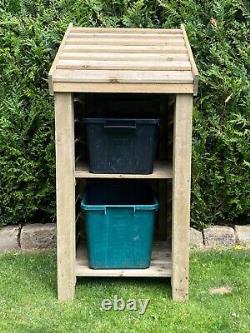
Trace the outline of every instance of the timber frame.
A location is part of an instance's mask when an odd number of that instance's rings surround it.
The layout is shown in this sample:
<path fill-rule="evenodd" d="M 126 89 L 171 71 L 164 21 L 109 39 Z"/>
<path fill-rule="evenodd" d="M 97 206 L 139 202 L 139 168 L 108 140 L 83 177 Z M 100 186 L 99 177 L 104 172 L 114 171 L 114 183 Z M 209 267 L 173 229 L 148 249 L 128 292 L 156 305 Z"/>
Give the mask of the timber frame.
<path fill-rule="evenodd" d="M 49 73 L 49 89 L 55 100 L 56 176 L 57 206 L 57 250 L 58 294 L 59 300 L 70 300 L 74 299 L 76 280 L 78 276 L 124 276 L 147 277 L 170 277 L 172 286 L 172 296 L 174 300 L 184 300 L 188 299 L 189 253 L 190 187 L 191 181 L 192 114 L 193 102 L 193 96 L 197 95 L 198 85 L 198 73 L 184 25 L 177 29 L 138 29 L 116 28 L 86 28 L 74 27 L 71 23 L 66 31 Z M 125 270 L 93 270 L 88 267 L 85 249 L 81 247 L 77 248 L 76 222 L 79 218 L 75 209 L 78 198 L 75 190 L 78 180 L 85 180 L 91 178 L 124 178 L 157 180 L 162 183 L 171 181 L 171 239 L 170 243 L 165 240 L 156 242 L 154 246 L 151 266 L 147 269 Z M 74 99 L 76 93 L 89 94 L 97 93 L 101 94 L 106 93 L 153 94 L 171 95 L 174 101 L 173 122 L 173 152 L 170 162 L 159 161 L 155 163 L 154 171 L 151 175 L 101 174 L 93 174 L 88 171 L 87 164 L 80 161 L 75 152 L 75 122 Z M 161 206 L 161 200 L 166 194 L 161 191 L 159 196 Z M 160 229 L 165 233 L 165 225 L 161 225 Z M 160 207 L 160 214 L 166 208 Z"/>

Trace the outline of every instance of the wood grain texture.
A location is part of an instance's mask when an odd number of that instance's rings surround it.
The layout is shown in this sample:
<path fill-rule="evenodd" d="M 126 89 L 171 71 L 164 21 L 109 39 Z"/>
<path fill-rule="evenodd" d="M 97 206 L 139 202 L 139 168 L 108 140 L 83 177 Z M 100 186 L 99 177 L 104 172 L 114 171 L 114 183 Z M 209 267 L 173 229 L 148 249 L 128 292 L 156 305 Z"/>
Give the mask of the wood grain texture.
<path fill-rule="evenodd" d="M 119 61 L 147 61 L 178 61 L 183 60 L 188 61 L 188 55 L 185 53 L 155 53 L 157 54 L 151 53 L 128 53 L 130 52 L 125 53 L 121 53 L 109 52 L 110 53 L 102 52 L 95 52 L 95 51 L 91 53 L 91 60 L 94 61 L 114 60 Z M 66 60 L 89 60 L 90 56 L 89 52 L 73 52 L 73 49 L 72 52 L 62 52 L 59 58 Z"/>
<path fill-rule="evenodd" d="M 76 276 L 109 276 L 166 277 L 171 276 L 173 300 L 184 300 L 188 298 L 189 240 L 190 190 L 192 122 L 192 95 L 197 92 L 198 73 L 184 26 L 179 29 L 165 29 L 79 28 L 70 26 L 67 30 L 49 74 L 50 88 L 51 93 L 55 92 L 56 146 L 57 186 L 57 225 L 58 231 L 57 238 L 58 296 L 59 300 L 71 300 L 74 296 Z M 76 239 L 75 230 L 75 182 L 82 183 L 84 178 L 127 178 L 160 179 L 167 183 L 166 179 L 172 178 L 172 241 L 171 252 L 165 242 L 154 246 L 152 264 L 149 269 L 137 270 L 93 270 L 88 267 L 86 254 L 80 249 L 76 257 L 75 248 Z M 86 165 L 80 163 L 80 158 L 75 165 L 74 136 L 74 118 L 72 100 L 72 93 L 85 93 L 94 92 L 105 93 L 152 93 L 177 94 L 174 116 L 174 137 L 173 166 L 156 163 L 153 175 L 124 175 L 90 174 Z M 162 208 L 160 230 L 165 239 L 165 218 L 167 205 L 170 201 L 169 190 L 160 185 L 160 198 L 166 207 Z M 76 203 L 79 207 L 79 197 Z M 78 215 L 78 222 L 82 217 Z"/>
<path fill-rule="evenodd" d="M 154 170 L 152 174 L 145 175 L 141 174 L 104 174 L 90 173 L 88 167 L 89 166 L 85 163 L 78 162 L 76 165 L 75 176 L 77 178 L 103 178 L 128 179 L 171 179 L 172 177 L 172 169 L 171 165 L 164 161 L 162 162 L 157 161 L 154 166 Z"/>
<path fill-rule="evenodd" d="M 192 71 L 194 78 L 194 96 L 197 96 L 198 92 L 198 79 L 199 75 L 197 67 L 195 62 L 194 59 L 192 51 L 188 38 L 185 28 L 186 27 L 182 24 L 181 23 L 181 28 L 183 32 L 183 36 L 185 41 L 185 43 L 188 53 L 190 62 L 192 67 Z"/>
<path fill-rule="evenodd" d="M 193 84 L 193 77 L 191 71 L 158 71 L 156 72 L 152 71 L 114 70 L 111 71 L 107 70 L 69 70 L 71 71 L 60 69 L 62 70 L 57 70 L 54 74 L 54 82 L 82 83 L 86 82 L 87 83 L 137 83 L 135 84 L 153 83 L 157 84 L 162 83 L 171 84 L 169 83 L 188 84 Z"/>
<path fill-rule="evenodd" d="M 185 44 L 184 39 L 164 39 L 152 38 L 148 39 L 134 38 L 124 38 L 120 39 L 104 38 L 97 38 L 93 37 L 85 38 L 72 38 L 68 37 L 65 42 L 66 45 L 109 45 L 124 46 L 129 45 L 133 46 L 140 45 L 150 46 L 154 45 L 165 46 L 184 46 Z"/>
<path fill-rule="evenodd" d="M 59 47 L 58 51 L 55 57 L 49 72 L 48 78 L 49 88 L 50 95 L 53 95 L 53 73 L 56 68 L 57 63 L 59 59 L 60 55 L 63 50 L 65 42 L 71 29 L 74 26 L 72 25 L 74 24 L 70 23 L 65 33 L 61 43 Z"/>
<path fill-rule="evenodd" d="M 110 83 L 104 83 L 102 82 L 98 83 L 84 82 L 86 83 L 78 82 L 54 82 L 54 92 L 91 92 L 104 93 L 102 92 L 111 93 L 165 93 L 174 94 L 179 93 L 188 94 L 193 94 L 193 84 L 171 83 L 161 84 L 163 83 L 116 83 L 111 81 Z"/>
<path fill-rule="evenodd" d="M 191 78 L 190 84 L 194 85 L 195 94 L 197 90 L 198 74 L 184 27 L 180 29 L 147 29 L 113 28 L 79 28 L 70 26 L 67 30 L 49 74 L 49 81 L 50 91 L 73 92 L 74 88 L 78 93 L 82 88 L 84 92 L 90 92 L 92 87 L 94 92 L 111 92 L 114 87 L 114 92 L 123 92 L 122 89 L 126 92 L 133 92 L 134 87 L 132 83 L 148 84 L 149 92 L 153 91 L 151 83 L 162 84 L 168 83 L 169 84 L 175 83 L 186 84 L 186 76 L 177 75 L 176 72 L 187 72 Z M 174 93 L 194 93 L 194 89 L 189 87 L 177 88 L 177 86 L 161 87 L 159 92 Z M 101 85 L 104 83 L 121 83 L 132 84 L 131 88 L 125 85 L 119 86 L 113 86 Z M 77 83 L 90 82 L 89 88 L 85 91 L 85 85 L 74 85 Z M 134 92 L 144 92 L 144 89 L 137 88 Z M 82 78 L 81 81 L 75 71 L 79 71 Z M 130 71 L 130 75 L 126 77 L 126 73 L 122 74 L 121 71 L 126 72 Z M 100 89 L 91 83 L 100 83 Z M 86 71 L 92 71 L 88 75 Z M 68 86 L 72 82 L 73 87 Z M 146 72 L 151 72 L 149 76 Z"/>
<path fill-rule="evenodd" d="M 59 60 L 56 67 L 58 69 L 86 70 L 121 70 L 152 71 L 186 71 L 191 70 L 191 64 L 187 61 L 157 61 L 159 62 L 151 61 L 143 61 L 137 62 L 133 61 L 103 60 L 96 61 L 92 60 L 72 60 L 66 59 L 68 60 Z"/>
<path fill-rule="evenodd" d="M 72 97 L 70 93 L 55 93 L 55 124 L 56 156 L 56 184 L 57 220 L 57 270 L 58 292 L 58 300 L 70 300 L 74 298 L 75 282 L 75 193 L 74 164 L 75 160 L 74 151 L 74 121 Z"/>
<path fill-rule="evenodd" d="M 124 32 L 118 33 L 116 31 L 110 32 L 87 32 L 75 31 L 71 31 L 68 37 L 73 39 L 74 38 L 80 39 L 81 38 L 85 39 L 86 38 L 112 39 L 116 40 L 118 39 L 119 41 L 125 39 L 135 39 L 133 40 L 141 39 L 145 40 L 145 41 L 149 39 L 156 39 L 166 41 L 166 39 L 177 40 L 182 40 L 183 42 L 183 34 L 181 33 L 178 34 L 168 33 L 161 34 L 157 33 L 152 33 L 142 34 L 141 32 L 135 33 Z"/>
<path fill-rule="evenodd" d="M 160 181 L 158 186 L 159 190 L 158 195 L 160 204 L 159 211 L 159 219 L 158 238 L 161 240 L 166 240 L 167 238 L 167 182 Z"/>
<path fill-rule="evenodd" d="M 84 44 L 80 45 L 65 45 L 63 49 L 63 52 L 80 52 L 82 53 L 89 52 L 87 53 L 96 52 L 121 53 L 121 54 L 134 53 L 150 53 L 154 54 L 167 53 L 180 53 L 187 54 L 187 50 L 185 46 L 158 46 L 152 45 L 148 46 L 142 45 L 87 45 Z"/>
<path fill-rule="evenodd" d="M 189 259 L 189 235 L 190 213 L 191 162 L 192 134 L 192 112 L 193 100 L 192 95 L 176 95 L 176 102 L 174 120 L 174 141 L 173 164 L 173 171 L 172 214 L 172 296 L 174 300 L 186 300 L 188 296 Z"/>
<path fill-rule="evenodd" d="M 83 27 L 74 27 L 70 30 L 75 33 L 76 32 L 83 33 L 81 32 L 88 33 L 86 32 L 93 33 L 97 33 L 95 32 L 102 33 L 108 33 L 106 32 L 112 33 L 116 33 L 121 34 L 125 33 L 136 34 L 140 33 L 141 34 L 156 34 L 154 33 L 161 34 L 178 34 L 182 33 L 181 29 L 164 29 L 144 28 L 105 28 L 99 27 L 95 28 Z"/>

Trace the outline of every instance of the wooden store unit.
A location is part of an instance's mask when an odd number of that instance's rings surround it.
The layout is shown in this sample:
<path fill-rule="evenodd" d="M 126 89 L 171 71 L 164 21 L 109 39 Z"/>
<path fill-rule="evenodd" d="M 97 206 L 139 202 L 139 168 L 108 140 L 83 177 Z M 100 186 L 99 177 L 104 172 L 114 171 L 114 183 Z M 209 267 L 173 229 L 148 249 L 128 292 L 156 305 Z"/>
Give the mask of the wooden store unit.
<path fill-rule="evenodd" d="M 86 28 L 74 27 L 70 24 L 65 34 L 49 73 L 49 84 L 50 92 L 55 98 L 57 212 L 57 244 L 58 296 L 59 300 L 70 300 L 74 298 L 76 280 L 77 276 L 148 277 L 171 277 L 172 296 L 175 301 L 188 299 L 189 241 L 192 121 L 193 95 L 197 95 L 198 81 L 198 74 L 184 26 L 179 29 L 138 29 L 116 28 Z M 154 244 L 151 265 L 148 269 L 131 269 L 93 270 L 88 267 L 86 251 L 83 245 L 84 241 L 78 241 L 78 225 L 81 225 L 82 217 L 78 210 L 84 188 L 84 182 L 90 178 L 100 179 L 104 178 L 144 180 L 151 182 L 157 188 L 160 207 L 156 230 L 156 240 Z M 160 146 L 153 173 L 148 175 L 114 174 L 98 174 L 90 173 L 85 155 L 77 152 L 85 149 L 84 139 L 76 133 L 82 133 L 77 128 L 79 121 L 76 103 L 80 104 L 80 114 L 88 111 L 94 101 L 102 96 L 106 98 L 139 96 L 147 98 L 155 98 L 159 101 L 161 125 L 160 134 Z"/>

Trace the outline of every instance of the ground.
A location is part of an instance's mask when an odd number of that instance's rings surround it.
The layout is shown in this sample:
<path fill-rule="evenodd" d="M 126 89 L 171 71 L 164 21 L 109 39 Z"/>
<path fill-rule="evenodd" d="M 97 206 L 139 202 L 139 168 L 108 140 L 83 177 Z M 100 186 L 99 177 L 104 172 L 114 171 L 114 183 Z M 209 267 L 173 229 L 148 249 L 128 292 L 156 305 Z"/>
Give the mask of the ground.
<path fill-rule="evenodd" d="M 201 252 L 192 252 L 191 257 L 190 288 L 190 301 L 185 303 L 176 303 L 171 300 L 170 281 L 165 279 L 97 279 L 83 278 L 78 281 L 76 291 L 76 298 L 73 302 L 65 303 L 58 303 L 56 296 L 56 258 L 54 252 L 25 253 L 11 253 L 0 256 L 0 332 L 7 333 L 41 333 L 60 332 L 64 333 L 85 332 L 124 332 L 211 333 L 218 332 L 229 333 L 233 332 L 242 333 L 248 333 L 250 329 L 250 251 L 237 248 L 232 250 Z M 115 295 L 122 297 L 125 301 L 132 298 L 139 299 L 151 299 L 145 315 L 140 315 L 138 311 L 106 311 L 100 310 L 101 301 L 108 298 L 113 300 Z"/>

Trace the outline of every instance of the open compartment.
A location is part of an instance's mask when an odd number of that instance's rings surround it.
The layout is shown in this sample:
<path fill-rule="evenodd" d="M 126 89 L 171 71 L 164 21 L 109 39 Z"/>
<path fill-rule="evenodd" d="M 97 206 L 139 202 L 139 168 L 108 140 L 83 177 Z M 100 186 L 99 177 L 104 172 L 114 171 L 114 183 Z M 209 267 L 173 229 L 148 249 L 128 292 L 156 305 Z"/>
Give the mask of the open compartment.
<path fill-rule="evenodd" d="M 76 190 L 77 242 L 76 273 L 77 276 L 171 276 L 171 241 L 172 179 L 173 125 L 173 115 L 175 102 L 175 98 L 171 95 L 155 94 L 111 94 L 86 93 L 84 94 L 75 94 L 74 99 L 75 133 L 75 150 L 76 160 L 75 175 L 77 182 Z M 146 184 L 153 188 L 159 202 L 159 208 L 156 214 L 153 237 L 153 247 L 150 267 L 138 269 L 93 269 L 89 268 L 86 237 L 83 219 L 84 214 L 80 208 L 80 204 L 86 190 L 86 183 L 90 180 L 100 181 L 103 179 L 107 179 L 120 182 L 125 182 L 130 181 L 138 186 Z M 89 171 L 89 159 L 86 141 L 86 129 L 84 125 L 84 119 L 91 117 L 101 117 L 103 118 L 108 116 L 115 117 L 126 117 L 130 118 L 135 117 L 139 119 L 159 119 L 159 141 L 156 151 L 156 158 L 153 164 L 153 172 L 149 174 L 103 173 L 93 173 Z"/>
<path fill-rule="evenodd" d="M 91 269 L 88 260 L 89 255 L 88 250 L 86 232 L 86 213 L 81 210 L 80 205 L 86 191 L 86 186 L 89 182 L 89 180 L 83 179 L 78 179 L 76 187 L 76 197 L 79 198 L 76 202 L 76 214 L 77 218 L 76 225 L 76 276 L 150 276 L 167 277 L 171 276 L 171 228 L 171 180 L 164 181 L 160 180 L 146 180 L 130 179 L 116 180 L 119 184 L 123 183 L 132 188 L 139 188 L 142 184 L 142 188 L 146 187 L 152 189 L 156 199 L 159 204 L 155 217 L 153 235 L 153 246 L 150 266 L 147 268 L 126 268 L 114 269 L 110 268 L 102 269 Z M 144 244 L 145 248 L 148 244 Z"/>
<path fill-rule="evenodd" d="M 76 177 L 100 178 L 132 178 L 136 177 L 141 178 L 147 177 L 152 178 L 172 178 L 172 154 L 173 114 L 174 96 L 170 96 L 159 94 L 102 94 L 86 93 L 86 94 L 75 94 L 75 116 L 77 120 L 75 129 L 76 155 Z M 92 119 L 92 129 L 89 135 L 93 137 L 95 131 L 100 137 L 97 145 L 92 144 L 93 151 L 92 166 L 89 165 L 89 152 L 87 148 L 86 127 L 84 124 L 84 120 Z M 110 158 L 119 153 L 121 161 L 114 161 L 115 165 L 112 172 L 110 165 Z M 102 132 L 104 119 L 109 119 L 110 116 L 114 121 L 114 126 L 108 122 L 104 135 Z M 133 131 L 130 130 L 131 124 L 128 126 L 117 122 L 121 119 L 128 119 L 133 125 Z M 93 163 L 98 159 L 104 159 L 100 162 L 103 170 L 106 167 L 106 172 L 96 169 L 96 163 Z M 119 124 L 124 128 L 124 132 L 119 131 L 113 128 Z M 145 139 L 137 139 L 136 129 L 141 128 L 140 136 Z M 154 127 L 157 122 L 157 133 L 154 133 Z M 152 142 L 154 136 L 158 136 L 156 142 Z M 105 148 L 108 144 L 113 145 L 107 149 Z M 118 172 L 125 168 L 126 172 Z M 95 168 L 95 173 L 89 171 Z M 127 151 L 124 149 L 127 143 Z M 133 165 L 137 163 L 138 167 Z M 122 166 L 125 162 L 126 166 Z M 133 173 L 133 169 L 137 171 Z"/>

